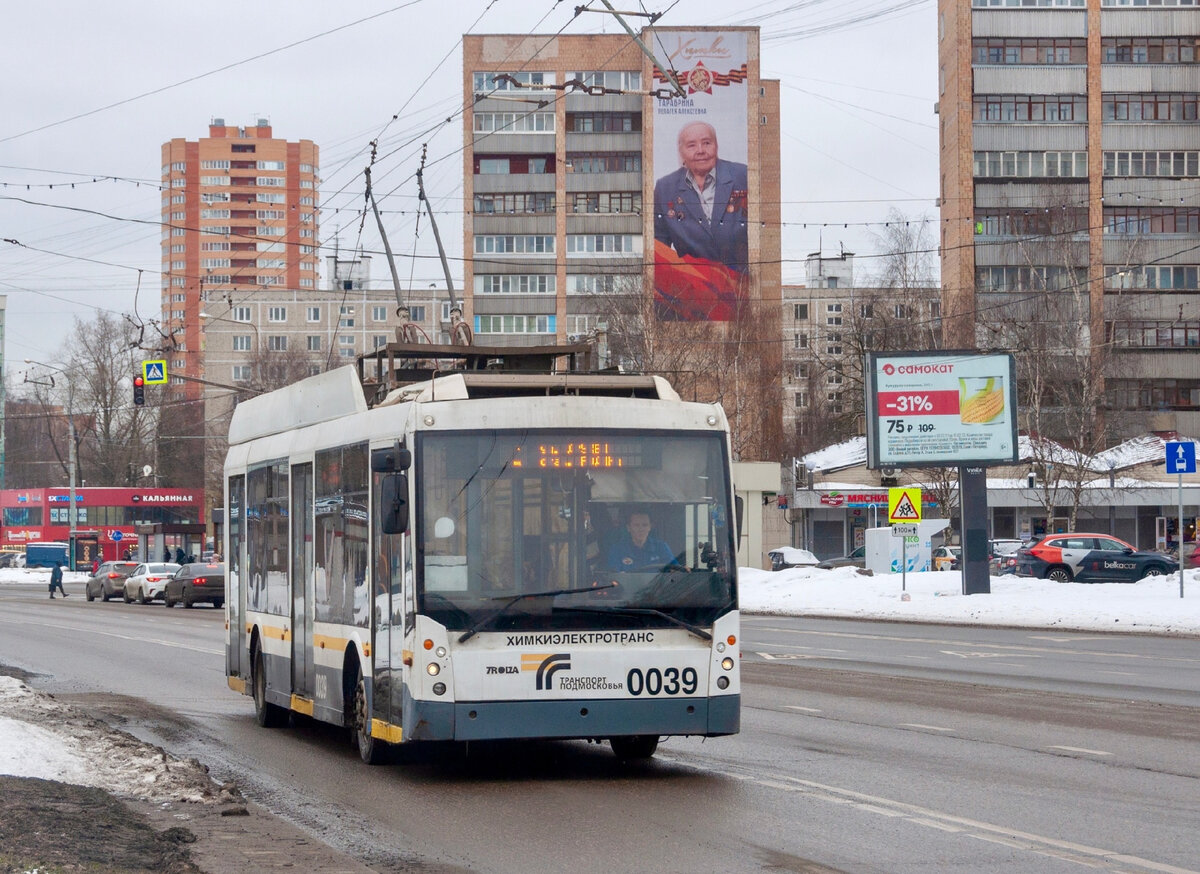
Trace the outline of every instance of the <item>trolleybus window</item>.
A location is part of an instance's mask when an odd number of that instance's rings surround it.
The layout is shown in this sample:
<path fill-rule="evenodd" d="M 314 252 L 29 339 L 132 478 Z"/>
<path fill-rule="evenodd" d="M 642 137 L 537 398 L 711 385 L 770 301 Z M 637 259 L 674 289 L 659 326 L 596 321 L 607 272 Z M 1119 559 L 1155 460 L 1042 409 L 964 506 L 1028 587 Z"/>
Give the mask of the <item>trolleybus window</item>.
<path fill-rule="evenodd" d="M 729 487 L 722 435 L 654 432 L 486 432 L 419 434 L 414 474 L 417 478 L 418 611 L 432 616 L 452 630 L 536 628 L 707 625 L 735 604 L 734 544 L 729 519 Z M 643 530 L 648 520 L 656 550 L 643 545 L 629 555 L 649 554 L 651 564 L 611 561 L 633 529 Z"/>

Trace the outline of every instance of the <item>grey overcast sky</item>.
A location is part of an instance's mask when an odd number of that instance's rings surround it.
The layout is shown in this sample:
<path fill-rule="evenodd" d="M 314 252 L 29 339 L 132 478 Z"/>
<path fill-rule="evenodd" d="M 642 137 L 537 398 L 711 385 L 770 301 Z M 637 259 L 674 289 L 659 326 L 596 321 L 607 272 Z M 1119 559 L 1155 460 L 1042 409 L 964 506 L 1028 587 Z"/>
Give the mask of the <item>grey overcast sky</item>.
<path fill-rule="evenodd" d="M 425 181 L 461 288 L 461 37 L 463 33 L 617 33 L 620 25 L 601 13 L 573 14 L 578 0 L 363 0 L 349 5 L 319 0 L 208 0 L 203 4 L 150 0 L 45 0 L 37 3 L 5 3 L 0 51 L 0 294 L 7 295 L 6 378 L 19 383 L 24 358 L 44 360 L 61 347 L 75 317 L 85 319 L 97 309 L 158 318 L 160 297 L 160 145 L 172 138 L 200 139 L 214 117 L 239 126 L 267 117 L 277 138 L 313 140 L 321 149 L 323 252 L 383 249 L 372 221 L 359 230 L 370 141 L 380 140 L 374 183 L 402 281 L 422 285 L 443 281 L 427 219 L 415 223 L 415 171 L 423 142 L 430 148 Z M 781 120 L 784 282 L 803 281 L 803 258 L 820 247 L 827 256 L 843 247 L 860 255 L 855 272 L 866 279 L 888 210 L 937 217 L 936 4 L 931 0 L 748 0 L 743 4 L 702 0 L 664 0 L 644 6 L 666 26 L 754 25 L 761 28 L 762 76 L 782 80 Z M 374 259 L 373 277 L 381 288 L 390 286 L 385 259 Z"/>

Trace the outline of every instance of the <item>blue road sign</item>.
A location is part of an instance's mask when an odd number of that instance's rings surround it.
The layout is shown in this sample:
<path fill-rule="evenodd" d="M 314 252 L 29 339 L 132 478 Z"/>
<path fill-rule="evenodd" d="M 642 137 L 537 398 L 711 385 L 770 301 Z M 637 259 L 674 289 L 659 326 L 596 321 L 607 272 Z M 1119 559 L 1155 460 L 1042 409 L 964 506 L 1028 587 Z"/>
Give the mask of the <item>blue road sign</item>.
<path fill-rule="evenodd" d="M 1197 473 L 1196 458 L 1196 444 L 1192 442 L 1173 442 L 1165 443 L 1165 456 L 1167 473 L 1192 474 Z"/>

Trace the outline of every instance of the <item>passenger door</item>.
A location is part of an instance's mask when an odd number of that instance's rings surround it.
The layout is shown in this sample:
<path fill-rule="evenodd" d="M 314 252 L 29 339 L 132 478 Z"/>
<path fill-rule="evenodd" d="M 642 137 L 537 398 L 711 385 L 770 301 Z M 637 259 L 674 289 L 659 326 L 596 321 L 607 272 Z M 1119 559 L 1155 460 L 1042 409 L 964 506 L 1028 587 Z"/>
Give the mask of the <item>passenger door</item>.
<path fill-rule="evenodd" d="M 1092 563 L 1096 565 L 1095 576 L 1096 581 L 1126 581 L 1137 576 L 1135 572 L 1136 562 L 1125 554 L 1126 544 L 1112 538 L 1098 537 L 1096 541 L 1097 550 L 1094 554 Z"/>

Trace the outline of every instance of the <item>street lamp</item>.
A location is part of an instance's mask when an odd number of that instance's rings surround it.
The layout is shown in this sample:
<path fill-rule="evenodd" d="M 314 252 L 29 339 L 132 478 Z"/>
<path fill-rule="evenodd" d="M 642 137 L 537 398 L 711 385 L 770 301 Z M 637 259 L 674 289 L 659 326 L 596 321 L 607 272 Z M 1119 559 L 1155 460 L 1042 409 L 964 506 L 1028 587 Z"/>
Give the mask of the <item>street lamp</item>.
<path fill-rule="evenodd" d="M 27 364 L 35 364 L 61 373 L 68 377 L 67 410 L 69 444 L 68 452 L 69 494 L 68 521 L 69 525 L 69 542 L 68 569 L 75 570 L 75 543 L 77 523 L 76 488 L 76 443 L 73 413 L 74 382 L 69 373 L 62 368 L 27 358 L 23 360 Z M 51 376 L 51 387 L 54 384 Z"/>
<path fill-rule="evenodd" d="M 806 536 L 806 550 L 813 552 L 814 527 L 814 517 L 816 506 L 814 483 L 814 475 L 817 469 L 816 463 L 810 459 L 805 459 L 805 466 L 807 473 L 808 490 L 810 497 L 807 503 Z"/>

